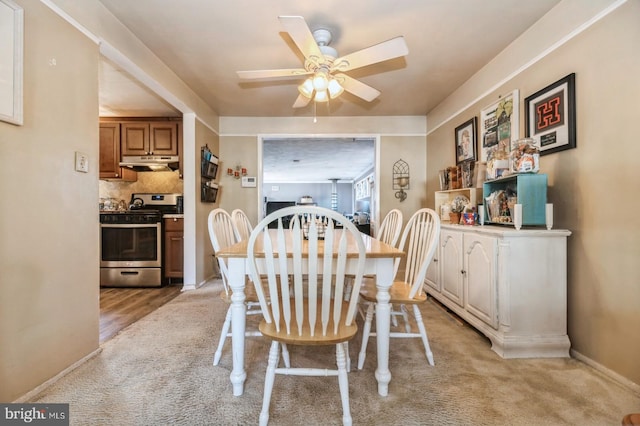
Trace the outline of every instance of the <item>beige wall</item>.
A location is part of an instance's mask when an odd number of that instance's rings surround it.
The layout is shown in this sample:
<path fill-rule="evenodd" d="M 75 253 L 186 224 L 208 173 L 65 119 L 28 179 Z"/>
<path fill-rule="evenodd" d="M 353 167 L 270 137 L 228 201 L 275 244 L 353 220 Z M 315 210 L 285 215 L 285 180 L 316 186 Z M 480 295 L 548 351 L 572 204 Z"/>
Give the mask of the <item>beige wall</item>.
<path fill-rule="evenodd" d="M 639 326 L 640 275 L 637 264 L 640 253 L 640 227 L 634 217 L 640 206 L 634 177 L 635 159 L 640 158 L 640 145 L 637 140 L 638 103 L 640 88 L 636 77 L 640 74 L 640 24 L 640 1 L 629 1 L 618 9 L 514 77 L 440 126 L 427 136 L 428 204 L 433 206 L 433 192 L 438 189 L 437 171 L 454 163 L 452 144 L 455 127 L 475 115 L 480 116 L 480 109 L 496 100 L 497 95 L 520 89 L 520 136 L 524 136 L 524 98 L 570 73 L 576 72 L 577 148 L 541 157 L 540 171 L 549 175 L 548 197 L 554 205 L 554 227 L 572 230 L 568 243 L 568 328 L 574 354 L 632 385 L 640 385 L 640 339 Z M 487 89 L 486 82 L 479 83 L 472 79 L 467 84 L 467 91 L 481 93 Z M 516 59 L 522 54 L 521 50 L 513 52 L 507 50 L 500 55 L 507 58 L 511 52 Z M 439 117 L 447 116 L 441 109 Z"/>
<path fill-rule="evenodd" d="M 242 188 L 240 180 L 225 174 L 228 167 L 234 169 L 239 165 L 247 169 L 248 176 L 253 176 L 258 177 L 258 155 L 257 150 L 258 144 L 256 136 L 238 136 L 236 137 L 221 137 L 220 149 L 221 175 L 219 179 L 221 188 L 220 195 L 220 206 L 230 213 L 237 208 L 244 210 L 253 225 L 257 224 L 259 214 L 259 209 L 257 196 L 258 192 L 258 188 Z"/>
<path fill-rule="evenodd" d="M 98 348 L 99 326 L 99 227 L 97 211 L 98 193 L 98 47 L 37 1 L 16 0 L 24 10 L 24 126 L 15 126 L 0 121 L 0 189 L 4 207 L 0 216 L 0 345 L 0 401 L 9 402 L 42 383 Z M 74 172 L 74 151 L 86 153 L 89 158 L 89 173 Z M 48 65 L 53 58 L 56 66 Z"/>

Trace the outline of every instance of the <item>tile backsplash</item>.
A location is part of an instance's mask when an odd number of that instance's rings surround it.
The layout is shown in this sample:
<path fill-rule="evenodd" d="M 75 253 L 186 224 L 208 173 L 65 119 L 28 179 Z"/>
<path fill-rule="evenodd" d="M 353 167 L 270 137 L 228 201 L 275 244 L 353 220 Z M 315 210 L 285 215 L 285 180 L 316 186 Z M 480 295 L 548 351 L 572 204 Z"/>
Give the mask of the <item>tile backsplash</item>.
<path fill-rule="evenodd" d="M 123 182 L 99 180 L 99 198 L 114 198 L 118 200 L 124 200 L 127 205 L 130 203 L 132 193 L 183 193 L 183 180 L 180 180 L 178 171 L 169 171 L 165 172 L 140 172 L 137 174 L 138 180 L 135 182 Z"/>

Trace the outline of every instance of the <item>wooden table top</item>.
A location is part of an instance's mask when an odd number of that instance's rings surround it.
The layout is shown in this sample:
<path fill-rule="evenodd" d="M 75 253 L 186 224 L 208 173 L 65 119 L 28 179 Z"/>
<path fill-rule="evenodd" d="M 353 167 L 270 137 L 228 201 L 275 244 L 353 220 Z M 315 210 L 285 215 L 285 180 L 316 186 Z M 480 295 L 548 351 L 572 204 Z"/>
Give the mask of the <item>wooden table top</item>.
<path fill-rule="evenodd" d="M 405 253 L 401 250 L 393 247 L 365 234 L 361 234 L 365 245 L 367 258 L 400 258 L 405 256 Z M 244 240 L 220 251 L 216 253 L 216 256 L 222 258 L 247 258 L 247 252 L 248 240 Z M 351 234 L 346 231 L 337 229 L 334 239 L 334 247 L 336 247 L 342 232 L 347 232 L 347 257 L 357 257 L 357 246 Z M 255 247 L 255 255 L 260 258 L 263 251 L 262 239 L 258 237 Z M 292 247 L 292 232 L 284 229 L 287 248 Z M 302 246 L 303 256 L 308 252 L 308 240 L 303 240 Z M 269 229 L 274 244 L 276 240 L 276 229 Z M 318 249 L 319 254 L 323 254 L 323 246 L 324 242 L 320 241 L 320 245 Z M 288 248 L 287 252 L 292 252 Z"/>

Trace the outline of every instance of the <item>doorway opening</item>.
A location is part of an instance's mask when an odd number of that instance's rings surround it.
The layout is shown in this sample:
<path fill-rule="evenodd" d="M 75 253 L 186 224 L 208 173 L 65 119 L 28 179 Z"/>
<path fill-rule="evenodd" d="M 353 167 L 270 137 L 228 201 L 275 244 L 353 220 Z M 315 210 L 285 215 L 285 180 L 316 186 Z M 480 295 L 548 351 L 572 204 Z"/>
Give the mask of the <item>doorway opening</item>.
<path fill-rule="evenodd" d="M 310 203 L 338 211 L 348 217 L 359 216 L 355 213 L 365 213 L 371 224 L 377 223 L 379 206 L 379 189 L 377 183 L 379 179 L 379 135 L 326 135 L 320 136 L 298 135 L 265 135 L 258 138 L 258 171 L 260 184 L 258 188 L 259 217 L 263 218 L 268 212 L 269 203 L 293 203 L 306 204 Z M 366 195 L 355 190 L 357 185 L 368 185 Z"/>

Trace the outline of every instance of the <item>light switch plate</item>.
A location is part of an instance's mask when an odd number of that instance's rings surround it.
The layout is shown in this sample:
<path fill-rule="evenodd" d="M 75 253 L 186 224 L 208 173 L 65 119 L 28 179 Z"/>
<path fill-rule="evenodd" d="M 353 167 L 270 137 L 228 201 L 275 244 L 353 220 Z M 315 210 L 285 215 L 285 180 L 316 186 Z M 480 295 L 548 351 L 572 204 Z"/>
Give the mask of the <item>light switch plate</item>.
<path fill-rule="evenodd" d="M 89 173 L 88 155 L 84 153 L 75 151 L 75 170 L 79 172 Z"/>

